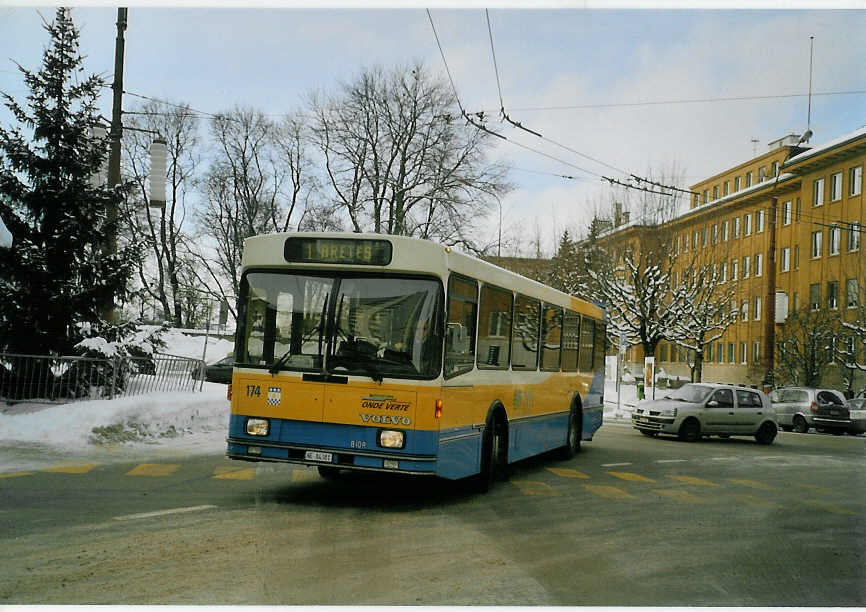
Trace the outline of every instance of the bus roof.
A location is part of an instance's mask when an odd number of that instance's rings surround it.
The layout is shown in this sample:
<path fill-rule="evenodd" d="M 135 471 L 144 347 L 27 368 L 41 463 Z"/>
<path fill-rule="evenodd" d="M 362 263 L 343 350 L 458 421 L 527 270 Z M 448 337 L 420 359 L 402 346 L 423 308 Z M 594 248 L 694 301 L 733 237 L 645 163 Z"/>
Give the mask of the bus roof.
<path fill-rule="evenodd" d="M 300 233 L 278 233 L 253 236 L 245 240 L 241 268 L 275 268 L 332 269 L 336 267 L 361 271 L 386 270 L 390 272 L 419 273 L 430 273 L 447 280 L 448 273 L 453 272 L 508 289 L 600 319 L 604 318 L 604 311 L 598 306 L 493 264 L 428 240 L 395 235 L 364 233 L 304 232 Z M 386 240 L 392 244 L 393 256 L 390 263 L 385 265 L 339 264 L 321 263 L 290 263 L 284 259 L 284 247 L 286 240 L 293 237 L 380 240 Z"/>

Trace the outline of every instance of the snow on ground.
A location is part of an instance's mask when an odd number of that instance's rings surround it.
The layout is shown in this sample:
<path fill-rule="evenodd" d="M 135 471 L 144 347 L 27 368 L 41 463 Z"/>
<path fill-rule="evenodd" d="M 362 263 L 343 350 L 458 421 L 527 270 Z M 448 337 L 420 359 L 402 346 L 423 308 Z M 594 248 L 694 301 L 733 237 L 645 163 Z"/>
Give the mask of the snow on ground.
<path fill-rule="evenodd" d="M 201 453 L 220 453 L 225 449 L 229 412 L 225 385 L 205 382 L 201 392 L 156 392 L 110 400 L 85 401 L 59 405 L 22 403 L 9 406 L 0 404 L 0 474 L 46 468 L 58 464 L 141 460 L 146 457 Z M 607 381 L 605 389 L 605 421 L 628 421 L 638 399 L 635 384 L 621 384 L 618 398 L 615 381 Z M 188 336 L 172 330 L 165 336 L 168 345 L 164 353 L 201 358 L 205 337 Z M 232 350 L 231 341 L 209 338 L 206 361 L 216 361 Z"/>

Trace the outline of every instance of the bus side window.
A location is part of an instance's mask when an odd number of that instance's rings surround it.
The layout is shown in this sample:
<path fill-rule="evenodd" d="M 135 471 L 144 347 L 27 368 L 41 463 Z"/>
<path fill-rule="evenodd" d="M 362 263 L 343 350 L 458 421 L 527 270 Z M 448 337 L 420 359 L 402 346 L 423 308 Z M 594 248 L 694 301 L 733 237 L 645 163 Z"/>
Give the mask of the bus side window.
<path fill-rule="evenodd" d="M 540 316 L 541 310 L 539 301 L 518 294 L 516 302 L 514 327 L 512 338 L 512 368 L 516 370 L 537 370 L 540 327 Z"/>
<path fill-rule="evenodd" d="M 541 362 L 541 369 L 549 371 L 558 371 L 560 366 L 562 335 L 562 309 L 553 305 L 545 304 L 543 312 L 543 321 L 542 338 L 543 340 Z"/>
<path fill-rule="evenodd" d="M 604 373 L 604 361 L 607 349 L 606 326 L 601 322 L 596 322 L 595 327 L 595 333 L 593 367 L 593 371 L 597 373 L 600 369 Z"/>
<path fill-rule="evenodd" d="M 478 289 L 476 281 L 452 274 L 449 280 L 448 297 L 448 309 L 445 345 L 445 377 L 451 377 L 468 371 L 473 368 L 475 361 L 475 328 L 478 298 Z"/>
<path fill-rule="evenodd" d="M 580 339 L 579 370 L 583 372 L 591 372 L 593 363 L 593 351 L 596 322 L 590 318 L 583 317 L 581 322 Z"/>
<path fill-rule="evenodd" d="M 562 371 L 571 372 L 577 371 L 578 367 L 579 332 L 580 328 L 580 316 L 576 313 L 567 309 L 564 316 L 563 330 Z"/>
<path fill-rule="evenodd" d="M 479 314 L 478 349 L 477 363 L 479 368 L 486 369 L 507 369 L 509 362 L 513 294 L 509 291 L 490 286 L 484 285 L 481 290 Z"/>

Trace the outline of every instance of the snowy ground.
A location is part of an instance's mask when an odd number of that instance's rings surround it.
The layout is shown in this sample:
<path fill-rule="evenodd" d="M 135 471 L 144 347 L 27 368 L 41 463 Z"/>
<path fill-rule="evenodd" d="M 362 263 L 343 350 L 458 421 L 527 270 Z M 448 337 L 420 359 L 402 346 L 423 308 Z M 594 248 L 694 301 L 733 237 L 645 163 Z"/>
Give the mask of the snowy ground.
<path fill-rule="evenodd" d="M 200 453 L 222 453 L 225 448 L 229 411 L 225 384 L 204 383 L 202 391 L 191 393 L 153 393 L 110 400 L 95 400 L 60 405 L 32 404 L 0 405 L 0 473 L 5 473 L 44 469 L 53 465 L 88 462 L 136 461 L 146 457 L 167 457 Z M 628 420 L 637 399 L 636 386 L 625 384 L 621 386 L 618 408 L 616 384 L 608 380 L 605 391 L 605 421 Z M 174 332 L 169 335 L 167 353 L 200 358 L 204 344 L 204 337 L 192 337 Z M 233 348 L 229 341 L 210 338 L 206 361 L 217 361 Z"/>

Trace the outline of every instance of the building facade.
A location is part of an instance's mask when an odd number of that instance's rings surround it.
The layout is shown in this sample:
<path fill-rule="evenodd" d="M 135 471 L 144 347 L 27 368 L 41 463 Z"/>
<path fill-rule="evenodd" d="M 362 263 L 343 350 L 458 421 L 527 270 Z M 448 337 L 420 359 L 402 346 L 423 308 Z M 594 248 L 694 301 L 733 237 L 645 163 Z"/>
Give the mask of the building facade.
<path fill-rule="evenodd" d="M 705 348 L 702 380 L 760 385 L 766 375 L 768 340 L 772 340 L 767 317 L 776 320 L 771 332 L 778 337 L 782 333 L 788 314 L 801 309 L 828 310 L 832 317 L 852 321 L 858 300 L 864 300 L 866 277 L 866 246 L 863 241 L 866 213 L 863 197 L 863 171 L 866 164 L 866 126 L 836 140 L 813 147 L 798 145 L 799 137 L 793 134 L 769 144 L 770 151 L 692 185 L 689 210 L 664 225 L 675 239 L 673 276 L 697 259 L 714 263 L 725 282 L 735 283 L 738 317 L 720 339 Z M 693 357 L 676 344 L 664 341 L 656 348 L 656 363 L 670 375 L 689 376 Z M 630 225 L 613 229 L 602 238 L 609 243 L 638 239 L 643 231 L 658 231 L 658 227 L 650 228 Z M 643 356 L 639 346 L 630 348 L 625 359 L 631 371 L 641 371 Z M 825 378 L 829 385 L 841 379 L 841 365 L 831 364 Z"/>

